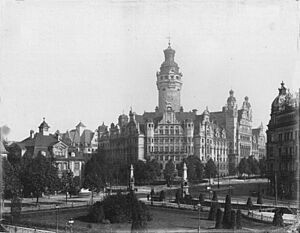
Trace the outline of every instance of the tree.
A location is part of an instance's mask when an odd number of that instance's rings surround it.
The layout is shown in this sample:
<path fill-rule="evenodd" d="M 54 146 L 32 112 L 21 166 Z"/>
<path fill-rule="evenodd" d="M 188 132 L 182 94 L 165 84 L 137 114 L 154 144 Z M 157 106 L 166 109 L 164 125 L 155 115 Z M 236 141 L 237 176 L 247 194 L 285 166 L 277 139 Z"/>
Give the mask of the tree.
<path fill-rule="evenodd" d="M 2 161 L 3 172 L 4 190 L 4 197 L 12 199 L 14 197 L 21 196 L 22 185 L 20 180 L 18 176 L 18 174 L 16 170 L 6 158 L 3 158 Z"/>
<path fill-rule="evenodd" d="M 223 213 L 221 209 L 219 207 L 217 210 L 216 221 L 215 228 L 217 229 L 221 229 L 222 227 L 222 221 Z"/>
<path fill-rule="evenodd" d="M 247 204 L 246 204 L 249 210 L 250 209 L 251 209 L 253 205 L 251 197 L 248 197 L 247 202 Z"/>
<path fill-rule="evenodd" d="M 215 164 L 213 160 L 212 159 L 211 157 L 207 162 L 205 166 L 205 172 L 206 178 L 212 178 L 216 177 L 217 173 L 217 169 Z"/>
<path fill-rule="evenodd" d="M 257 160 L 252 156 L 250 156 L 247 160 L 249 167 L 249 168 L 251 174 L 255 174 L 256 175 L 260 173 L 259 164 Z"/>
<path fill-rule="evenodd" d="M 237 210 L 236 219 L 236 228 L 238 229 L 242 229 L 241 220 L 242 216 L 241 211 L 240 209 Z"/>
<path fill-rule="evenodd" d="M 266 160 L 264 156 L 263 158 L 259 159 L 259 166 L 260 174 L 263 178 L 266 174 Z"/>
<path fill-rule="evenodd" d="M 160 164 L 159 164 L 157 160 L 153 159 L 154 160 L 146 160 L 146 168 L 145 172 L 146 180 L 149 184 L 150 183 L 156 180 L 161 174 Z"/>
<path fill-rule="evenodd" d="M 47 158 L 40 153 L 34 158 L 33 158 L 28 154 L 22 158 L 21 173 L 20 177 L 22 185 L 24 186 L 24 191 L 25 195 L 29 195 L 31 193 L 36 197 L 36 201 L 38 204 L 39 198 L 43 192 L 53 187 L 53 181 L 58 180 L 56 176 L 57 176 L 57 169 L 53 162 L 52 158 Z"/>
<path fill-rule="evenodd" d="M 100 165 L 99 161 L 95 156 L 91 156 L 93 157 L 86 163 L 84 171 L 84 176 L 83 187 L 89 189 L 92 193 L 93 196 L 93 192 L 98 192 L 102 189 L 101 188 L 105 187 L 105 179 L 104 179 L 102 167 Z"/>
<path fill-rule="evenodd" d="M 223 228 L 228 229 L 232 228 L 231 227 L 231 197 L 228 195 L 226 195 L 225 206 L 223 218 L 223 223 L 222 221 L 223 227 Z"/>
<path fill-rule="evenodd" d="M 199 195 L 199 202 L 202 206 L 205 201 L 204 198 L 204 196 L 201 192 Z"/>
<path fill-rule="evenodd" d="M 249 164 L 246 158 L 242 158 L 238 166 L 238 170 L 240 174 L 241 175 L 245 174 L 249 174 L 251 173 L 250 169 Z"/>
<path fill-rule="evenodd" d="M 215 191 L 213 191 L 213 194 L 212 201 L 218 201 L 217 192 Z"/>
<path fill-rule="evenodd" d="M 261 192 L 258 192 L 257 204 L 263 204 L 262 197 L 262 196 Z"/>
<path fill-rule="evenodd" d="M 183 161 L 179 166 L 178 171 L 178 175 L 181 176 L 183 175 L 183 164 L 185 161 L 187 168 L 187 177 L 189 181 L 191 181 L 202 180 L 203 176 L 203 166 L 199 158 L 193 155 L 189 156 L 185 159 Z"/>
<path fill-rule="evenodd" d="M 72 189 L 73 186 L 74 188 L 73 176 L 73 172 L 70 170 L 63 172 L 61 180 L 61 184 L 62 190 L 65 194 L 66 196 L 66 203 L 67 201 L 68 195 Z"/>
<path fill-rule="evenodd" d="M 143 184 L 148 181 L 147 178 L 148 178 L 147 176 L 147 172 L 146 163 L 145 165 L 144 161 L 138 160 L 134 165 L 134 174 L 135 182 Z"/>
<path fill-rule="evenodd" d="M 282 218 L 283 214 L 283 213 L 281 209 L 280 208 L 276 208 L 275 211 L 273 219 L 273 225 L 276 226 L 284 227 L 283 216 Z"/>
<path fill-rule="evenodd" d="M 169 160 L 166 164 L 164 172 L 164 176 L 166 180 L 168 186 L 170 186 L 170 185 L 174 178 L 175 172 L 175 166 L 173 162 L 171 161 L 173 160 Z"/>
<path fill-rule="evenodd" d="M 231 229 L 235 229 L 236 227 L 236 214 L 235 210 L 231 210 L 230 215 L 230 227 Z"/>

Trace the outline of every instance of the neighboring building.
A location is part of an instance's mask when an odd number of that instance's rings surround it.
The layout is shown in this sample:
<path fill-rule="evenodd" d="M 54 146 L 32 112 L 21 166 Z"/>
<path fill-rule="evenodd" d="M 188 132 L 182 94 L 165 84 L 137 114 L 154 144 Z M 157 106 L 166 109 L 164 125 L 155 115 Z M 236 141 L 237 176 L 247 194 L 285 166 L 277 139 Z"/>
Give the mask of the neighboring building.
<path fill-rule="evenodd" d="M 61 136 L 58 131 L 54 134 L 50 134 L 49 131 L 50 126 L 46 122 L 44 118 L 39 127 L 39 131 L 35 133 L 32 129 L 30 132 L 30 136 L 20 142 L 15 142 L 9 145 L 7 149 L 11 152 L 23 156 L 26 154 L 35 157 L 39 154 L 48 157 L 52 157 L 54 158 L 59 170 L 59 176 L 63 171 L 70 170 L 73 172 L 74 176 L 80 176 L 81 174 L 82 167 L 85 161 L 82 153 L 72 151 L 72 147 L 70 147 L 65 143 L 61 140 Z"/>
<path fill-rule="evenodd" d="M 262 123 L 259 128 L 252 129 L 252 155 L 255 159 L 259 160 L 264 158 L 266 155 L 266 140 Z"/>
<path fill-rule="evenodd" d="M 276 185 L 279 196 L 286 195 L 289 197 L 296 197 L 297 191 L 297 180 L 299 186 L 299 175 L 297 178 L 297 173 L 299 170 L 299 102 L 299 96 L 295 98 L 293 96 L 286 88 L 282 81 L 278 96 L 274 100 L 271 107 L 271 118 L 268 125 L 267 134 L 267 175 L 271 183 L 271 190 L 274 192 Z"/>
<path fill-rule="evenodd" d="M 96 129 L 94 132 L 88 129 L 86 129 L 86 126 L 81 122 L 79 122 L 75 129 L 69 130 L 65 133 L 61 134 L 61 140 L 67 144 L 67 145 L 73 149 L 77 150 L 77 152 L 81 152 L 88 157 L 92 156 L 90 155 L 97 152 L 98 148 L 98 132 Z"/>
<path fill-rule="evenodd" d="M 185 158 L 190 155 L 195 155 L 205 164 L 211 157 L 219 167 L 221 175 L 227 175 L 230 161 L 233 167 L 237 166 L 241 158 L 252 156 L 252 110 L 247 96 L 246 96 L 241 109 L 238 109 L 233 90 L 230 90 L 226 106 L 219 112 L 209 112 L 207 108 L 201 115 L 197 115 L 197 109 L 186 113 L 180 104 L 183 74 L 179 71 L 178 65 L 174 60 L 175 56 L 175 52 L 169 44 L 168 48 L 164 50 L 164 55 L 165 59 L 156 75 L 157 78 L 156 82 L 158 91 L 158 107 L 156 107 L 154 112 L 145 112 L 141 115 L 135 114 L 130 111 L 130 121 L 125 114 L 120 116 L 117 125 L 112 124 L 108 130 L 104 124 L 98 128 L 99 136 L 99 150 L 108 154 L 116 159 L 128 160 L 147 159 L 145 158 L 157 159 L 163 169 L 166 163 L 171 159 L 177 166 Z M 260 144 L 260 149 L 265 146 Z M 258 137 L 264 137 L 261 133 Z M 132 132 L 127 128 L 132 128 Z M 136 149 L 131 150 L 132 147 Z"/>

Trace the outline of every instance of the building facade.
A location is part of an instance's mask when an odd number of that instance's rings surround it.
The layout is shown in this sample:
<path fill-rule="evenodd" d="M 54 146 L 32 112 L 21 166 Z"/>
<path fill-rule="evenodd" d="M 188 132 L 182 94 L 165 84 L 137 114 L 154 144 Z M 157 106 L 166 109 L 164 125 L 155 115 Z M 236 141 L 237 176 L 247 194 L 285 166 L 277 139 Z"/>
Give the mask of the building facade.
<path fill-rule="evenodd" d="M 271 107 L 271 117 L 268 125 L 267 134 L 267 175 L 271 183 L 271 190 L 274 194 L 276 189 L 278 196 L 296 197 L 297 191 L 297 183 L 299 186 L 299 94 L 295 97 L 288 91 L 283 82 L 282 81 L 278 95 L 274 100 Z"/>
<path fill-rule="evenodd" d="M 58 131 L 52 135 L 49 130 L 50 127 L 44 118 L 41 124 L 40 124 L 38 132 L 35 133 L 33 130 L 30 130 L 30 135 L 25 139 L 19 142 L 15 142 L 10 144 L 7 148 L 8 152 L 14 153 L 17 155 L 22 156 L 26 155 L 30 156 L 35 157 L 40 154 L 44 156 L 53 158 L 58 168 L 58 175 L 61 176 L 63 172 L 71 170 L 75 176 L 81 176 L 82 169 L 86 159 L 83 155 L 83 153 L 78 151 L 63 141 L 61 135 Z"/>
<path fill-rule="evenodd" d="M 196 109 L 188 112 L 183 109 L 180 102 L 183 83 L 183 75 L 180 71 L 178 65 L 175 61 L 175 50 L 171 48 L 170 42 L 168 48 L 164 50 L 164 60 L 156 74 L 156 83 L 158 91 L 158 105 L 153 112 L 144 112 L 141 116 L 130 111 L 130 121 L 125 114 L 120 116 L 117 124 L 111 124 L 109 130 L 104 124 L 98 128 L 98 134 L 99 150 L 117 159 L 138 159 L 145 160 L 146 158 L 155 159 L 161 164 L 161 168 L 164 169 L 167 162 L 172 159 L 176 166 L 180 164 L 183 159 L 191 155 L 196 155 L 204 164 L 211 158 L 220 169 L 220 175 L 227 175 L 229 171 L 229 162 L 236 166 L 242 157 L 248 157 L 252 155 L 252 110 L 247 96 L 246 96 L 241 109 L 238 109 L 233 90 L 231 90 L 226 104 L 220 112 L 209 112 L 207 108 L 202 114 L 198 114 Z M 128 134 L 129 128 L 133 128 L 132 134 Z M 131 155 L 133 151 L 136 155 Z M 136 149 L 131 150 L 132 146 Z"/>

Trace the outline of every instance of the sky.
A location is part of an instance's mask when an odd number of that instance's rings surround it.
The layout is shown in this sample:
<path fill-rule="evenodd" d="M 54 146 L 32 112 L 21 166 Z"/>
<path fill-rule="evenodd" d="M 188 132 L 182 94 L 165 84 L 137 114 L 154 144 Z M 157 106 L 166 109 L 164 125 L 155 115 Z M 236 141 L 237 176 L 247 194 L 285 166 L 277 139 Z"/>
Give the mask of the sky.
<path fill-rule="evenodd" d="M 128 0 L 5 0 L 0 2 L 0 98 L 0 125 L 8 125 L 11 130 L 8 140 L 21 140 L 28 136 L 31 129 L 36 131 L 44 116 L 53 133 L 58 129 L 62 132 L 74 128 L 80 120 L 90 129 L 94 130 L 103 122 L 108 125 L 112 122 L 116 123 L 119 115 L 123 113 L 128 114 L 131 106 L 136 113 L 141 114 L 145 111 L 153 111 L 158 104 L 158 94 L 156 84 L 156 73 L 164 59 L 163 51 L 168 45 L 167 37 L 171 36 L 171 46 L 176 50 L 175 59 L 183 75 L 183 86 L 181 94 L 181 103 L 186 112 L 196 108 L 201 114 L 207 106 L 210 111 L 220 111 L 226 102 L 229 90 L 233 89 L 239 107 L 241 107 L 245 96 L 249 97 L 253 113 L 253 127 L 268 123 L 272 101 L 277 95 L 282 80 L 293 94 L 300 86 L 300 57 L 297 48 L 297 37 L 299 33 L 299 12 L 296 0 L 201 0 L 197 1 L 173 0 L 164 1 Z"/>

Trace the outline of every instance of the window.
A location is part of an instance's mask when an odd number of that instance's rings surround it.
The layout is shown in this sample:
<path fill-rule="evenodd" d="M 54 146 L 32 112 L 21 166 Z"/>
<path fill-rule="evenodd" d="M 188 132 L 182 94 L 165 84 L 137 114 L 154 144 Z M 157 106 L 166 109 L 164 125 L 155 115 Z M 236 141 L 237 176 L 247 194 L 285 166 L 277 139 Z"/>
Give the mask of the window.
<path fill-rule="evenodd" d="M 167 135 L 169 134 L 169 130 L 167 128 L 165 131 L 166 136 Z"/>
<path fill-rule="evenodd" d="M 79 162 L 75 162 L 74 168 L 75 170 L 79 170 L 80 166 Z"/>
<path fill-rule="evenodd" d="M 169 147 L 166 146 L 165 148 L 165 152 L 169 152 Z"/>
<path fill-rule="evenodd" d="M 178 136 L 179 133 L 179 129 L 176 129 L 175 132 Z"/>
<path fill-rule="evenodd" d="M 282 141 L 282 134 L 279 134 L 279 141 Z"/>

